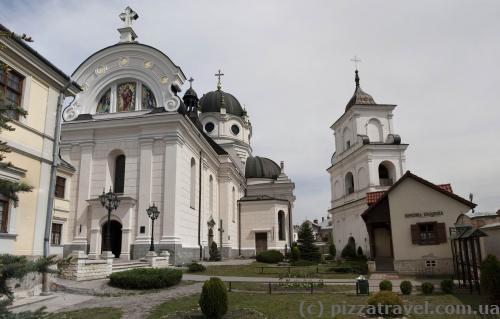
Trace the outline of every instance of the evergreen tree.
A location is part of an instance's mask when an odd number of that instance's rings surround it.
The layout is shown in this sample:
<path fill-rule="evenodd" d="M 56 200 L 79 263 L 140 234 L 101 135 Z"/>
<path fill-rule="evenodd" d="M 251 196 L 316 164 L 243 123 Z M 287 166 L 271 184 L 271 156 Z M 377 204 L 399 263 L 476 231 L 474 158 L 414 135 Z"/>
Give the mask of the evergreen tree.
<path fill-rule="evenodd" d="M 312 261 L 320 261 L 321 257 L 321 252 L 320 254 L 319 249 L 315 244 L 314 246 L 315 239 L 311 228 L 309 222 L 305 221 L 300 227 L 298 234 L 298 244 L 300 251 L 300 255 L 301 259 Z"/>
<path fill-rule="evenodd" d="M 333 259 L 335 259 L 336 255 L 336 247 L 333 240 L 330 240 L 329 249 L 330 258 Z"/>
<path fill-rule="evenodd" d="M 211 244 L 209 251 L 210 258 L 208 259 L 211 261 L 220 261 L 221 259 L 221 255 L 217 245 L 215 241 Z"/>

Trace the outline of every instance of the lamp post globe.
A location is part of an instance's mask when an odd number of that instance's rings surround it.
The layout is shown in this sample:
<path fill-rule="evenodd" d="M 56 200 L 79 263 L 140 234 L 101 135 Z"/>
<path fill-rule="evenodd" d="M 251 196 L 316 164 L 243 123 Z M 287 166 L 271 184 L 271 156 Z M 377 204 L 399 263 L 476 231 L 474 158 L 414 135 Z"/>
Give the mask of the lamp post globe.
<path fill-rule="evenodd" d="M 158 217 L 160 213 L 158 209 L 154 203 L 153 204 L 153 205 L 149 207 L 146 211 L 148 216 L 152 221 L 151 232 L 151 241 L 149 250 L 150 252 L 154 252 L 155 251 L 154 246 L 154 222 Z"/>
<path fill-rule="evenodd" d="M 104 188 L 102 194 L 98 197 L 101 204 L 107 211 L 107 224 L 104 244 L 103 251 L 111 251 L 111 235 L 110 220 L 112 211 L 117 209 L 119 205 L 120 201 L 116 194 L 112 190 L 110 186 L 109 192 L 106 193 Z"/>

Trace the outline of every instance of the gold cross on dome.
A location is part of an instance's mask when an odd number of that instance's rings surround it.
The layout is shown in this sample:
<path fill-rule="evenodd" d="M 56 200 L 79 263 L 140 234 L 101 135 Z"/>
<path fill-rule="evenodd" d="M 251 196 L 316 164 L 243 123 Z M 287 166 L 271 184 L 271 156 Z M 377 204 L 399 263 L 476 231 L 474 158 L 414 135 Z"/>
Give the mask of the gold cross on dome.
<path fill-rule="evenodd" d="M 362 62 L 355 54 L 354 59 L 353 57 L 350 61 L 354 62 L 355 66 L 356 71 L 358 68 L 358 63 L 361 62 Z"/>
<path fill-rule="evenodd" d="M 218 81 L 217 88 L 219 91 L 221 88 L 221 77 L 225 75 L 222 73 L 221 72 L 220 68 L 218 71 L 219 72 L 214 75 L 217 77 L 218 77 Z"/>

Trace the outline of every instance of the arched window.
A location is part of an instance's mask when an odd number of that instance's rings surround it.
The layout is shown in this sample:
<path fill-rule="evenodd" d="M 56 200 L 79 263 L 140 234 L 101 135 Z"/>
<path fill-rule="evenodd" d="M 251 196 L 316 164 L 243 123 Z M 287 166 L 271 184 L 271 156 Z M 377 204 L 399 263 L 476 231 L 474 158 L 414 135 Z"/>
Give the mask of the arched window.
<path fill-rule="evenodd" d="M 286 240 L 285 235 L 285 216 L 283 211 L 279 211 L 278 214 L 278 236 L 279 240 Z"/>
<path fill-rule="evenodd" d="M 196 200 L 196 163 L 194 158 L 191 158 L 190 177 L 190 207 L 195 210 Z"/>
<path fill-rule="evenodd" d="M 116 157 L 115 162 L 114 183 L 114 192 L 119 194 L 123 194 L 124 192 L 125 170 L 125 162 L 126 160 L 125 155 L 121 154 Z"/>
<path fill-rule="evenodd" d="M 348 172 L 345 177 L 345 189 L 346 195 L 353 193 L 354 193 L 354 181 L 353 174 L 350 172 Z"/>
<path fill-rule="evenodd" d="M 385 161 L 380 164 L 378 168 L 379 182 L 380 186 L 389 186 L 393 185 L 395 178 L 395 169 L 394 165 L 390 162 L 389 161 Z"/>
<path fill-rule="evenodd" d="M 211 214 L 213 212 L 214 200 L 214 186 L 213 179 L 212 175 L 210 175 L 209 180 L 209 210 Z"/>
<path fill-rule="evenodd" d="M 379 120 L 374 118 L 368 121 L 366 128 L 367 130 L 367 134 L 369 138 L 370 142 L 381 142 L 383 141 L 382 136 L 382 126 Z"/>
<path fill-rule="evenodd" d="M 236 194 L 234 186 L 232 189 L 232 204 L 231 202 L 232 208 L 232 221 L 235 222 L 236 218 L 235 219 L 236 211 Z"/>

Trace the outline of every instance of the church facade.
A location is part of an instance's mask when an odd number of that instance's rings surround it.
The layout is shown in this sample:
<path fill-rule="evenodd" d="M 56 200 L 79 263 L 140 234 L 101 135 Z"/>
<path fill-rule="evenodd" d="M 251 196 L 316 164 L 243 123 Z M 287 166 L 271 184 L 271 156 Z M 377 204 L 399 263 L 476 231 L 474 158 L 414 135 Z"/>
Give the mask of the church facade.
<path fill-rule="evenodd" d="M 61 156 L 77 170 L 71 179 L 69 199 L 71 204 L 64 244 L 65 255 L 74 250 L 83 250 L 96 259 L 102 252 L 104 234 L 107 228 L 107 212 L 97 197 L 109 189 L 118 194 L 121 203 L 111 216 L 112 253 L 123 260 L 143 258 L 148 251 L 153 236 L 156 251 L 170 251 L 171 262 L 177 264 L 207 258 L 210 244 L 216 242 L 224 258 L 255 255 L 259 250 L 272 249 L 284 250 L 290 241 L 294 183 L 284 174 L 284 165 L 280 166 L 269 159 L 252 155 L 251 141 L 252 129 L 247 112 L 233 95 L 222 90 L 220 71 L 216 90 L 206 93 L 200 99 L 191 84 L 182 95 L 181 88 L 187 79 L 180 67 L 176 65 L 161 51 L 136 41 L 137 36 L 132 28 L 132 22 L 139 16 L 128 7 L 120 16 L 126 24 L 119 30 L 120 42 L 94 53 L 75 70 L 72 77 L 82 87 L 82 91 L 64 112 L 61 146 Z M 161 213 L 152 230 L 146 210 L 155 203 Z"/>

